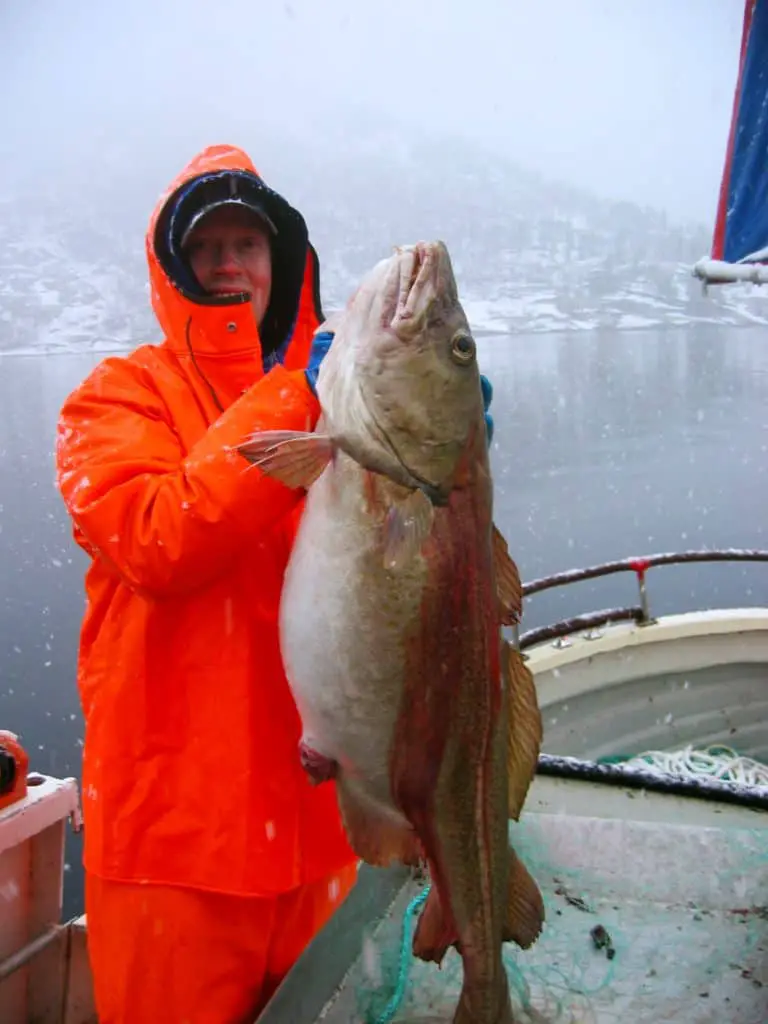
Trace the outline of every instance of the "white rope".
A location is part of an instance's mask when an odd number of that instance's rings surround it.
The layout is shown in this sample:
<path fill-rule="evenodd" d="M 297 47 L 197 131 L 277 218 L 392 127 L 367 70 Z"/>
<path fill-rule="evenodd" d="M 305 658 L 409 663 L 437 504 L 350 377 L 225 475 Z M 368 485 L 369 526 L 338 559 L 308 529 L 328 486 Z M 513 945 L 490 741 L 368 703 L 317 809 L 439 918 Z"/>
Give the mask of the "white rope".
<path fill-rule="evenodd" d="M 734 783 L 751 788 L 768 787 L 768 766 L 751 758 L 740 755 L 730 748 L 720 745 L 714 745 L 702 750 L 696 750 L 690 745 L 680 750 L 674 751 L 655 750 L 644 752 L 623 763 L 631 767 L 655 769 L 660 774 L 668 774 L 692 778 L 707 777 Z"/>

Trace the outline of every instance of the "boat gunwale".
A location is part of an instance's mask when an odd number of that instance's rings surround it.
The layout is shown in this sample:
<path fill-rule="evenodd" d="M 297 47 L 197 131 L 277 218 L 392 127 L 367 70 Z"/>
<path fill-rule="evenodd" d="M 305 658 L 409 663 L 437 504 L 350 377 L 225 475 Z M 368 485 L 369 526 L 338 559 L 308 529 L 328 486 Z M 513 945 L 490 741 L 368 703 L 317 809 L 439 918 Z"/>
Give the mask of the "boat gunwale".
<path fill-rule="evenodd" d="M 521 585 L 524 599 L 547 590 L 623 572 L 633 572 L 637 580 L 640 596 L 640 605 L 598 610 L 570 617 L 520 633 L 519 626 L 513 628 L 514 644 L 522 651 L 545 642 L 559 639 L 577 631 L 594 629 L 617 622 L 632 622 L 639 626 L 654 622 L 650 610 L 646 586 L 647 570 L 662 566 L 719 562 L 768 562 L 768 549 L 752 549 L 725 548 L 665 552 L 629 557 L 580 568 L 567 570 L 534 579 Z"/>

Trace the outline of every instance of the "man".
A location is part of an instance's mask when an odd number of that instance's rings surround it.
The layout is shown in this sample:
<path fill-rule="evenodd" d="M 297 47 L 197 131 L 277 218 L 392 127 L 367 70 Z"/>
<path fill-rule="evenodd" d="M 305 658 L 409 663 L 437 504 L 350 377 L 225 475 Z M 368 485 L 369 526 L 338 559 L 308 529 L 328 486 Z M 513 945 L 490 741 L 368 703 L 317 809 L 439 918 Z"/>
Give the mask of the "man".
<path fill-rule="evenodd" d="M 332 336 L 315 333 L 324 319 L 319 298 L 318 263 L 303 217 L 262 181 L 248 157 L 236 148 L 214 145 L 193 159 L 157 204 L 146 237 L 152 300 L 165 340 L 103 361 L 63 403 L 57 435 L 57 480 L 79 544 L 90 555 L 77 675 L 85 721 L 83 768 L 84 854 L 89 951 L 100 1024 L 229 1024 L 253 1019 L 304 947 L 348 893 L 356 877 L 356 860 L 339 821 L 334 784 L 312 787 L 297 757 L 301 728 L 280 660 L 277 620 L 281 586 L 303 497 L 252 469 L 232 448 L 256 429 L 312 429 L 320 413 L 313 382 Z"/>

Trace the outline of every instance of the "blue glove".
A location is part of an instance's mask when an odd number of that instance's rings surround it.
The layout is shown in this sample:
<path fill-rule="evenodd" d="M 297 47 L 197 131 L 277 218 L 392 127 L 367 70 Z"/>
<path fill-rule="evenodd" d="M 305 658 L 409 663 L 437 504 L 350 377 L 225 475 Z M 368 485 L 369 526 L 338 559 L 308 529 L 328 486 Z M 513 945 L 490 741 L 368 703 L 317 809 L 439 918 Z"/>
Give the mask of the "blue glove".
<path fill-rule="evenodd" d="M 324 357 L 327 353 L 334 338 L 334 332 L 320 332 L 314 335 L 310 351 L 308 365 L 304 372 L 309 386 L 315 396 L 317 395 L 317 380 L 320 366 Z"/>
<path fill-rule="evenodd" d="M 487 432 L 487 441 L 489 448 L 492 441 L 494 432 L 494 422 L 489 410 L 493 395 L 493 389 L 491 384 L 487 377 L 481 374 L 480 379 L 485 415 L 485 420 Z"/>

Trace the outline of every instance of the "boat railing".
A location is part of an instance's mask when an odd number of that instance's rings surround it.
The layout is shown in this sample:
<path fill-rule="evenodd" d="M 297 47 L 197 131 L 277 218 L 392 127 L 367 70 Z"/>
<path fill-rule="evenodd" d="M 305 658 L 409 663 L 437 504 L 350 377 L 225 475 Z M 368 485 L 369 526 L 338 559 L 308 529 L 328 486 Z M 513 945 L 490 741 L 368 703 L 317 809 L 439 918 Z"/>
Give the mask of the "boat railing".
<path fill-rule="evenodd" d="M 697 262 L 692 269 L 692 275 L 702 281 L 706 292 L 708 285 L 717 285 L 741 282 L 747 282 L 757 285 L 768 284 L 768 267 L 762 262 L 752 262 L 748 261 L 732 262 L 705 258 Z"/>
<path fill-rule="evenodd" d="M 639 595 L 639 605 L 605 609 L 563 619 L 551 624 L 534 628 L 521 633 L 519 627 L 513 627 L 513 641 L 521 651 L 534 645 L 553 640 L 557 646 L 567 646 L 567 635 L 583 631 L 588 638 L 595 635 L 593 631 L 615 622 L 633 621 L 639 625 L 647 625 L 654 621 L 651 614 L 646 577 L 650 569 L 666 565 L 714 562 L 755 562 L 768 561 L 768 550 L 756 549 L 715 549 L 653 554 L 612 561 L 584 568 L 568 570 L 529 581 L 522 588 L 524 598 L 553 588 L 623 572 L 635 573 Z"/>

